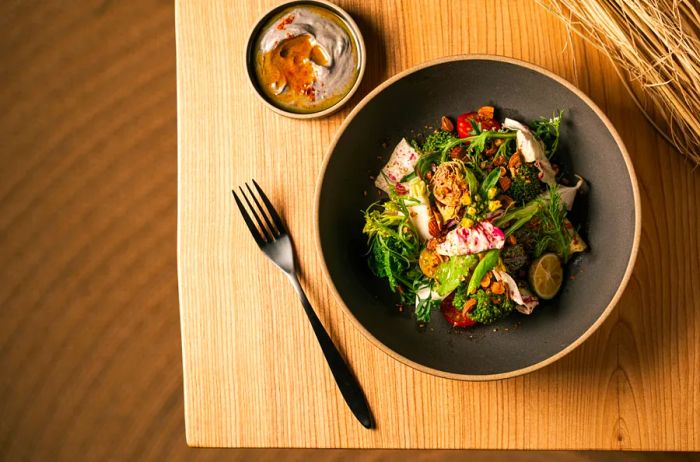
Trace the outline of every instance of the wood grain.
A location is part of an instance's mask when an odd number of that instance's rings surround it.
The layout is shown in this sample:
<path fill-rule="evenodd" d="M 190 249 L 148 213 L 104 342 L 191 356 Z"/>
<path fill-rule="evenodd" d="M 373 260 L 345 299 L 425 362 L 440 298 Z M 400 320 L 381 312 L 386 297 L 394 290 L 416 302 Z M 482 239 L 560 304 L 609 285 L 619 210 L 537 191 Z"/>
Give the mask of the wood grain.
<path fill-rule="evenodd" d="M 273 1 L 217 2 L 176 1 L 177 58 L 178 62 L 179 190 L 178 249 L 187 439 L 195 446 L 387 447 L 391 448 L 700 449 L 700 341 L 700 301 L 698 177 L 647 125 L 605 58 L 577 38 L 570 38 L 559 22 L 533 3 L 509 1 L 338 1 L 358 21 L 370 51 L 365 78 L 357 95 L 343 111 L 324 120 L 304 121 L 285 119 L 266 109 L 255 97 L 246 79 L 243 50 L 249 29 Z M 392 360 L 370 344 L 343 315 L 324 282 L 313 241 L 313 191 L 324 152 L 343 117 L 362 96 L 387 77 L 423 61 L 459 53 L 493 53 L 530 61 L 563 76 L 587 93 L 609 115 L 627 145 L 639 177 L 643 204 L 643 233 L 639 258 L 630 284 L 613 316 L 582 347 L 552 366 L 521 378 L 487 383 L 460 383 L 423 374 Z M 377 431 L 365 431 L 345 408 L 290 286 L 255 247 L 230 198 L 230 188 L 255 176 L 282 210 L 297 245 L 310 299 L 362 382 L 378 423 Z"/>
<path fill-rule="evenodd" d="M 462 451 L 247 450 L 191 449 L 185 443 L 176 269 L 176 157 L 175 48 L 173 2 L 156 0 L 127 1 L 77 0 L 68 6 L 60 2 L 27 0 L 0 2 L 0 181 L 0 461 L 164 461 L 198 460 L 355 461 L 458 461 L 466 457 Z M 697 454 L 470 452 L 467 457 L 475 462 L 496 460 L 537 461 L 545 457 L 563 462 L 700 460 Z"/>

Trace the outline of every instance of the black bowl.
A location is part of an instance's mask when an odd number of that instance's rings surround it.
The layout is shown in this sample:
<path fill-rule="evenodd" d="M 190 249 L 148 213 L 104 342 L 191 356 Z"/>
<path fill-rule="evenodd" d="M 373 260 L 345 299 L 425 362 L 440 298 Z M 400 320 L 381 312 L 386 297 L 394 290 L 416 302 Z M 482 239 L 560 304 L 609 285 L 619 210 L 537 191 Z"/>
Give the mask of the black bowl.
<path fill-rule="evenodd" d="M 527 63 L 495 56 L 464 56 L 444 59 L 413 68 L 390 79 L 364 98 L 343 123 L 327 154 L 316 191 L 317 241 L 329 281 L 338 299 L 361 331 L 376 345 L 398 360 L 430 374 L 465 380 L 487 380 L 509 377 L 533 371 L 558 359 L 583 342 L 608 316 L 627 284 L 637 253 L 641 225 L 638 188 L 634 171 L 622 141 L 605 115 L 588 97 L 558 76 Z M 497 107 L 497 118 L 509 117 L 526 122 L 564 109 L 559 158 L 564 168 L 587 179 L 589 192 L 576 206 L 576 218 L 591 251 L 577 257 L 568 265 L 564 287 L 555 299 L 541 304 L 530 317 L 515 313 L 494 325 L 453 330 L 437 311 L 428 327 L 420 329 L 410 314 L 396 309 L 396 296 L 389 291 L 385 280 L 379 280 L 368 270 L 362 210 L 380 197 L 369 177 L 376 175 L 401 137 L 412 138 L 438 124 L 442 115 L 457 115 L 487 104 Z"/>

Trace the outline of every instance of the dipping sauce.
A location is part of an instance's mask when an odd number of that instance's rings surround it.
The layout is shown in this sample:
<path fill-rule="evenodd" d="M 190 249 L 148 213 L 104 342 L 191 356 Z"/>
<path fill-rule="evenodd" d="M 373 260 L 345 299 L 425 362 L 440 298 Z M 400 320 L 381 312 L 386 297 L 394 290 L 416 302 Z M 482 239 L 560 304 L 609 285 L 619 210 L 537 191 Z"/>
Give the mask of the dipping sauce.
<path fill-rule="evenodd" d="M 358 77 L 359 65 L 357 41 L 341 17 L 328 9 L 319 6 L 302 4 L 288 8 L 274 18 L 263 28 L 256 44 L 255 72 L 260 87 L 269 100 L 275 105 L 290 112 L 309 113 L 321 111 L 332 106 L 343 98 L 352 88 Z"/>

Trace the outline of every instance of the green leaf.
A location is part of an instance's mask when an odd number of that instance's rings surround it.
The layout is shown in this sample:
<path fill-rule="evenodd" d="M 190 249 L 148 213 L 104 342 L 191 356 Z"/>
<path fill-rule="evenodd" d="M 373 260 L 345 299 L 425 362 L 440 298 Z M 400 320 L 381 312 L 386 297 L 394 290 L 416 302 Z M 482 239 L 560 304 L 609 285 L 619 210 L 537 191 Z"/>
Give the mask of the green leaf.
<path fill-rule="evenodd" d="M 476 265 L 479 259 L 474 255 L 463 255 L 461 256 L 453 256 L 447 261 L 440 264 L 436 270 L 435 279 L 437 283 L 435 287 L 435 291 L 442 296 L 446 296 L 457 288 L 463 280 Z"/>
<path fill-rule="evenodd" d="M 559 111 L 559 115 L 555 114 L 550 118 L 540 118 L 534 121 L 531 126 L 532 131 L 545 145 L 545 151 L 547 158 L 551 158 L 557 151 L 560 137 L 560 127 L 563 111 Z"/>
<path fill-rule="evenodd" d="M 475 119 L 469 119 L 470 122 L 473 128 L 473 129 L 474 134 L 478 134 L 477 135 L 482 132 L 480 125 Z"/>
<path fill-rule="evenodd" d="M 522 224 L 523 224 L 533 218 L 544 205 L 543 201 L 540 199 L 534 199 L 521 207 L 508 210 L 505 214 L 494 220 L 494 224 L 499 227 L 506 225 L 514 220 L 518 221 L 524 220 Z M 511 233 L 515 231 L 518 228 L 511 230 Z"/>
<path fill-rule="evenodd" d="M 416 295 L 415 315 L 418 322 L 424 322 L 426 323 L 430 321 L 432 311 L 439 308 L 441 300 L 432 298 L 432 283 L 426 280 L 417 280 L 414 293 L 417 293 L 420 289 L 431 288 L 426 299 Z"/>
<path fill-rule="evenodd" d="M 465 175 L 467 183 L 469 190 L 469 192 L 472 196 L 476 194 L 478 190 L 478 182 L 474 174 L 470 169 L 465 167 Z"/>
<path fill-rule="evenodd" d="M 400 183 L 403 183 L 417 177 L 415 170 L 414 170 L 405 175 L 402 179 L 401 177 Z"/>
<path fill-rule="evenodd" d="M 441 158 L 440 152 L 434 152 L 421 155 L 416 163 L 414 171 L 415 170 L 423 179 L 430 168 L 431 163 L 439 163 Z"/>
<path fill-rule="evenodd" d="M 409 219 L 407 209 L 403 199 L 371 204 L 364 213 L 365 217 L 365 224 L 363 232 L 368 235 L 369 245 L 368 265 L 374 274 L 387 279 L 391 290 L 402 294 L 402 299 L 408 297 L 414 281 L 421 274 L 418 264 L 421 243 L 416 231 Z"/>
<path fill-rule="evenodd" d="M 562 203 L 561 198 L 557 190 L 556 186 L 550 186 L 548 202 L 539 215 L 541 222 L 541 229 L 544 239 L 548 240 L 548 246 L 543 243 L 537 246 L 536 253 L 540 254 L 547 250 L 552 250 L 561 257 L 564 262 L 568 261 L 569 255 L 569 246 L 572 238 L 565 225 L 565 220 L 567 212 L 566 208 Z"/>
<path fill-rule="evenodd" d="M 485 199 L 488 197 L 488 191 L 496 185 L 500 177 L 500 168 L 494 168 L 486 177 L 482 183 L 480 193 L 481 197 Z"/>
<path fill-rule="evenodd" d="M 498 262 L 500 251 L 497 249 L 493 249 L 486 252 L 483 259 L 478 264 L 474 270 L 469 282 L 467 292 L 470 294 L 474 292 L 478 288 L 481 281 L 487 273 L 495 267 Z"/>

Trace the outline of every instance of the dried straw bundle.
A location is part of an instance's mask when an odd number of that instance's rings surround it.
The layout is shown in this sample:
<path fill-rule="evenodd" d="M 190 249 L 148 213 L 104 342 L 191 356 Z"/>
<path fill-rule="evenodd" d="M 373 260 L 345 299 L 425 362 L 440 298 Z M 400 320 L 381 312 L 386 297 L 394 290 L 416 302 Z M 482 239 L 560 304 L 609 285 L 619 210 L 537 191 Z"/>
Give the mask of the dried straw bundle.
<path fill-rule="evenodd" d="M 700 17 L 697 0 L 536 0 L 561 19 L 572 30 L 601 50 L 611 58 L 636 103 L 659 132 L 683 154 L 696 165 L 700 165 Z"/>

